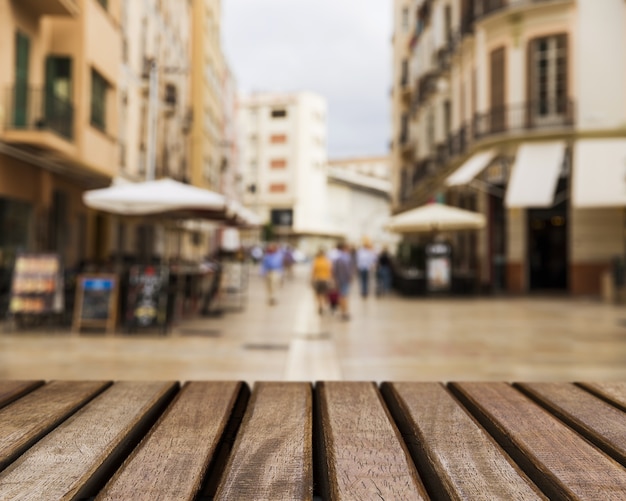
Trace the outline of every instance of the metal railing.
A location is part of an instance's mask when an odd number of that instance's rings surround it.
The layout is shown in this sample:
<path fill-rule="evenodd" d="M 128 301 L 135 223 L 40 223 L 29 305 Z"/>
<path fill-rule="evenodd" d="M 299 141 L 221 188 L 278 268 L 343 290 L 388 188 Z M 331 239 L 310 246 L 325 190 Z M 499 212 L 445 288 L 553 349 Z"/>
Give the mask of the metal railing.
<path fill-rule="evenodd" d="M 496 108 L 484 113 L 475 113 L 472 125 L 473 138 L 477 140 L 494 135 L 520 131 L 543 130 L 554 128 L 572 127 L 574 123 L 574 102 L 568 98 L 558 100 L 548 100 L 528 102 L 523 104 Z"/>
<path fill-rule="evenodd" d="M 498 12 L 503 11 L 509 8 L 521 7 L 552 2 L 556 0 L 475 0 L 474 7 L 474 14 L 473 19 L 476 21 Z"/>
<path fill-rule="evenodd" d="M 45 89 L 23 88 L 17 87 L 8 88 L 5 92 L 5 130 L 48 130 L 68 140 L 72 140 L 74 136 L 74 109 L 71 103 L 55 95 Z"/>

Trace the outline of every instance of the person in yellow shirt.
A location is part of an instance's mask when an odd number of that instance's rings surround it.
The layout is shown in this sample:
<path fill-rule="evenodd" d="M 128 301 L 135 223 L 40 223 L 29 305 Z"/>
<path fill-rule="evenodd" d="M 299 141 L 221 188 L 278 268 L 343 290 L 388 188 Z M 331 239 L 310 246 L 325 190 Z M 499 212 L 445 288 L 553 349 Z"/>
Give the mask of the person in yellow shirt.
<path fill-rule="evenodd" d="M 318 314 L 323 314 L 324 308 L 327 302 L 327 296 L 331 287 L 332 273 L 332 264 L 326 255 L 323 249 L 320 249 L 313 260 L 312 267 L 312 273 L 311 278 L 312 284 L 316 297 L 318 308 Z"/>

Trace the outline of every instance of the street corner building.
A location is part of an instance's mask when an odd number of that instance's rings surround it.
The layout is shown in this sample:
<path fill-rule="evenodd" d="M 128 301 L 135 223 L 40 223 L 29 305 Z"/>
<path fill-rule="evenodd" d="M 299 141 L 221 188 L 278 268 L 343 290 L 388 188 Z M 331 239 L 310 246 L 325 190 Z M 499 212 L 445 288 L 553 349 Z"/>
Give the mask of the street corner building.
<path fill-rule="evenodd" d="M 626 4 L 620 0 L 527 0 L 394 0 L 392 116 L 392 161 L 394 177 L 394 213 L 401 213 L 434 199 L 484 214 L 488 225 L 482 231 L 453 234 L 455 266 L 475 268 L 482 290 L 521 293 L 546 290 L 609 297 L 621 283 L 616 272 L 623 268 L 626 191 L 624 164 L 626 157 L 626 71 L 621 55 L 626 47 Z"/>

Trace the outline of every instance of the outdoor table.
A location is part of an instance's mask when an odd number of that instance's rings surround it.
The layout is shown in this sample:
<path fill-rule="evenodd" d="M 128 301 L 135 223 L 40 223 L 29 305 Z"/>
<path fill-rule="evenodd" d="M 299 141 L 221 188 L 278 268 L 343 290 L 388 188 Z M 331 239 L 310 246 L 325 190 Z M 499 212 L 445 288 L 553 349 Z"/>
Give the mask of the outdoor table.
<path fill-rule="evenodd" d="M 495 383 L 341 382 L 258 382 L 251 388 L 244 382 L 78 381 L 0 381 L 0 499 L 164 499 L 284 500 L 289 499 L 454 499 L 626 499 L 626 383 Z"/>

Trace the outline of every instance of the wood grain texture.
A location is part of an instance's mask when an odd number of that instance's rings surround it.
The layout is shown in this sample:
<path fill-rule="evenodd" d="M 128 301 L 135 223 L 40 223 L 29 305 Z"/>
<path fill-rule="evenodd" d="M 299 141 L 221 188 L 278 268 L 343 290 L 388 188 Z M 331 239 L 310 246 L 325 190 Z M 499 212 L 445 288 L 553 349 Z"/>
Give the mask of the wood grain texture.
<path fill-rule="evenodd" d="M 408 500 L 429 499 L 399 432 L 382 402 L 382 398 L 373 383 L 324 382 L 316 385 L 322 440 L 321 471 L 327 475 L 322 481 L 324 499 L 343 500 Z"/>
<path fill-rule="evenodd" d="M 113 385 L 43 438 L 10 465 L 0 476 L 0 499 L 41 500 L 67 500 L 91 497 L 104 481 L 102 477 L 110 474 L 110 470 L 125 458 L 136 434 L 145 432 L 145 427 L 150 425 L 178 387 L 178 383 L 150 382 L 121 382 Z"/>
<path fill-rule="evenodd" d="M 583 389 L 572 384 L 562 383 L 526 383 L 518 385 L 522 390 L 538 401 L 553 413 L 623 465 L 626 465 L 626 413 L 589 393 Z"/>
<path fill-rule="evenodd" d="M 538 489 L 492 439 L 468 414 L 440 383 L 384 383 L 381 389 L 411 451 L 431 497 L 436 500 L 459 500 L 466 499 L 491 501 L 495 499 L 536 500 L 545 498 Z"/>
<path fill-rule="evenodd" d="M 63 381 L 56 381 L 45 385 L 0 410 L 0 470 L 4 469 L 7 465 L 50 430 L 107 387 L 111 383 L 92 381 L 73 382 Z"/>
<path fill-rule="evenodd" d="M 187 383 L 165 413 L 96 499 L 101 500 L 164 500 L 193 500 L 200 490 L 204 476 L 224 431 L 242 388 L 242 382 L 194 382 Z"/>
<path fill-rule="evenodd" d="M 626 412 L 626 382 L 608 382 L 606 383 L 590 382 L 588 383 L 578 383 L 579 386 L 591 392 L 607 401 Z"/>
<path fill-rule="evenodd" d="M 311 385 L 307 383 L 256 383 L 222 480 L 216 494 L 215 500 L 311 500 L 313 495 L 312 420 L 312 392 Z"/>
<path fill-rule="evenodd" d="M 461 400 L 540 488 L 551 498 L 595 500 L 626 499 L 626 470 L 614 460 L 597 449 L 574 431 L 516 389 L 505 383 L 450 383 L 450 387 Z"/>
<path fill-rule="evenodd" d="M 31 391 L 43 385 L 45 381 L 16 381 L 0 380 L 0 408 L 5 406 Z"/>

